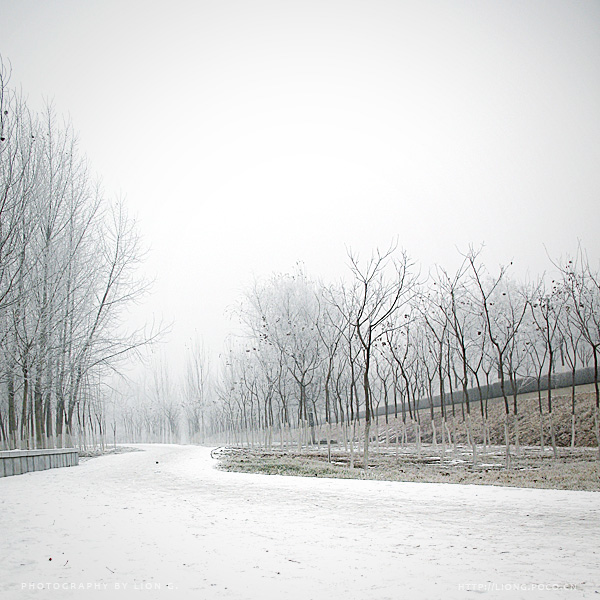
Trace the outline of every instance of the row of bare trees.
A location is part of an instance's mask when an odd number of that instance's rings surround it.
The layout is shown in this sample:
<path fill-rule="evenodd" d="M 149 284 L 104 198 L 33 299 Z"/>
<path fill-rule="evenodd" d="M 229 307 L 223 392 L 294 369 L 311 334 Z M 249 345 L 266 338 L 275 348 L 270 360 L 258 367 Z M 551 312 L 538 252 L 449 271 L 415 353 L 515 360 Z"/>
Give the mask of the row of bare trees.
<path fill-rule="evenodd" d="M 600 337 L 600 278 L 580 249 L 575 258 L 552 266 L 557 276 L 549 282 L 544 276 L 534 283 L 518 282 L 508 274 L 510 266 L 491 275 L 482 264 L 479 251 L 469 250 L 457 271 L 451 273 L 438 266 L 427 278 L 418 276 L 409 258 L 392 247 L 388 252 L 375 252 L 367 261 L 349 253 L 351 277 L 336 286 L 315 282 L 302 270 L 257 281 L 246 292 L 236 312 L 244 334 L 232 341 L 222 360 L 216 388 L 217 400 L 205 417 L 213 441 L 300 449 L 310 443 L 327 443 L 330 455 L 332 439 L 344 444 L 354 465 L 355 440 L 362 440 L 362 462 L 367 466 L 370 443 L 383 437 L 397 445 L 411 437 L 420 449 L 422 419 L 429 419 L 431 441 L 445 453 L 447 445 L 456 445 L 456 420 L 463 421 L 475 462 L 479 448 L 489 446 L 488 399 L 499 397 L 504 409 L 504 441 L 507 465 L 511 460 L 511 445 L 520 453 L 519 394 L 525 381 L 534 381 L 538 394 L 541 446 L 549 441 L 556 453 L 552 376 L 558 370 L 572 373 L 572 445 L 576 436 L 576 374 L 579 368 L 594 365 L 594 435 L 600 442 L 598 372 Z M 379 432 L 379 419 L 385 419 L 385 433 Z M 479 426 L 475 431 L 472 420 L 477 414 Z"/>
<path fill-rule="evenodd" d="M 214 415 L 213 383 L 210 371 L 209 355 L 200 338 L 196 337 L 187 344 L 186 357 L 181 369 L 174 369 L 163 353 L 152 351 L 140 376 L 121 380 L 113 392 L 109 422 L 114 431 L 113 439 L 118 442 L 132 443 L 182 443 L 205 444 L 214 428 L 212 424 Z"/>
<path fill-rule="evenodd" d="M 106 426 L 105 375 L 130 351 L 149 339 L 142 331 L 126 331 L 121 321 L 126 307 L 144 292 L 145 286 L 135 278 L 134 270 L 140 258 L 140 245 L 134 225 L 121 203 L 107 201 L 99 184 L 92 178 L 70 123 L 59 121 L 51 107 L 35 113 L 10 85 L 10 67 L 0 62 L 0 448 L 47 447 L 86 443 L 86 437 L 103 439 Z"/>

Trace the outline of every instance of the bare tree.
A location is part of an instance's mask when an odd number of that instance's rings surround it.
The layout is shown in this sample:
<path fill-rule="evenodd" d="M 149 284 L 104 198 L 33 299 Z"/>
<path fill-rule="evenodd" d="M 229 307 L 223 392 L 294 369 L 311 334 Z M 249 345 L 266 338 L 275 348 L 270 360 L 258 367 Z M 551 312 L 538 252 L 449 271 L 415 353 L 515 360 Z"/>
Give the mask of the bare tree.
<path fill-rule="evenodd" d="M 208 409 L 209 383 L 209 365 L 207 353 L 200 339 L 196 336 L 190 343 L 187 354 L 185 377 L 183 385 L 185 402 L 184 409 L 187 419 L 189 441 L 204 444 L 207 434 L 207 425 L 206 421 Z"/>
<path fill-rule="evenodd" d="M 365 471 L 368 467 L 368 459 L 370 432 L 373 413 L 370 380 L 370 371 L 374 344 L 380 339 L 384 339 L 387 332 L 394 328 L 393 316 L 400 308 L 409 302 L 414 286 L 414 280 L 409 271 L 411 265 L 406 253 L 402 253 L 399 259 L 394 258 L 395 244 L 384 252 L 376 252 L 363 264 L 355 254 L 349 253 L 350 267 L 357 285 L 354 289 L 357 294 L 356 311 L 351 320 L 353 324 L 362 350 L 363 360 L 363 374 L 362 379 L 365 408 L 365 426 L 363 456 L 363 464 Z M 387 271 L 391 268 L 392 272 L 389 281 Z"/>
<path fill-rule="evenodd" d="M 447 422 L 447 417 L 445 401 L 445 390 L 444 386 L 446 357 L 449 350 L 447 346 L 448 336 L 448 309 L 447 305 L 448 299 L 443 293 L 437 281 L 433 281 L 432 289 L 419 295 L 419 301 L 416 305 L 423 328 L 423 334 L 427 340 L 427 353 L 421 360 L 429 358 L 434 363 L 439 387 L 440 407 L 442 422 L 441 439 L 443 456 L 446 452 L 446 432 L 451 438 Z M 435 437 L 436 431 L 433 410 L 433 405 L 431 402 L 431 418 L 433 434 Z"/>
<path fill-rule="evenodd" d="M 551 442 L 553 450 L 554 458 L 558 457 L 553 415 L 552 394 L 552 373 L 554 369 L 556 348 L 559 341 L 559 327 L 564 306 L 563 300 L 558 294 L 558 287 L 554 286 L 549 293 L 542 282 L 540 282 L 535 293 L 531 306 L 531 312 L 538 334 L 543 341 L 547 368 L 547 402 L 549 419 Z"/>
<path fill-rule="evenodd" d="M 343 330 L 339 325 L 338 320 L 339 315 L 335 309 L 334 305 L 324 297 L 324 288 L 321 286 L 317 293 L 317 299 L 320 305 L 319 313 L 320 317 L 315 324 L 319 335 L 324 356 L 322 363 L 323 373 L 323 383 L 325 398 L 325 418 L 327 429 L 328 462 L 331 462 L 331 445 L 332 433 L 331 431 L 332 413 L 336 405 L 332 401 L 332 389 L 336 365 L 336 357 L 339 351 L 343 338 L 342 334 Z"/>
<path fill-rule="evenodd" d="M 473 364 L 478 363 L 483 359 L 478 340 L 481 336 L 481 327 L 477 317 L 477 310 L 472 300 L 472 295 L 466 284 L 465 278 L 469 262 L 465 261 L 459 268 L 454 276 L 450 277 L 445 270 L 439 267 L 437 281 L 442 293 L 447 299 L 444 312 L 448 325 L 451 341 L 449 349 L 457 359 L 459 366 L 458 377 L 462 387 L 463 403 L 466 408 L 467 437 L 472 447 L 473 463 L 477 464 L 477 445 L 472 427 L 471 414 L 471 400 L 469 392 L 470 374 L 479 371 Z M 483 421 L 485 422 L 484 414 L 482 410 Z"/>
<path fill-rule="evenodd" d="M 307 391 L 322 360 L 322 355 L 317 326 L 319 318 L 320 305 L 315 294 L 315 286 L 300 268 L 295 274 L 276 276 L 267 282 L 256 281 L 254 287 L 246 295 L 246 303 L 241 307 L 240 315 L 255 342 L 262 341 L 274 346 L 286 357 L 285 366 L 298 387 L 297 422 L 299 431 L 298 442 L 298 451 L 300 451 L 316 415 L 310 406 Z M 254 352 L 258 346 L 252 346 Z"/>
<path fill-rule="evenodd" d="M 592 268 L 587 257 L 580 247 L 575 258 L 560 266 L 563 277 L 563 286 L 569 298 L 569 312 L 583 339 L 589 346 L 591 350 L 594 368 L 595 410 L 595 431 L 598 447 L 598 456 L 600 460 L 600 387 L 598 376 L 600 353 L 600 273 Z"/>
<path fill-rule="evenodd" d="M 570 368 L 571 374 L 571 447 L 574 448 L 576 439 L 576 374 L 580 359 L 581 353 L 585 351 L 581 329 L 577 327 L 577 320 L 573 318 L 576 314 L 572 310 L 571 299 L 568 295 L 563 293 L 564 310 L 559 321 L 559 327 L 561 342 L 560 348 L 564 350 L 564 357 Z"/>
<path fill-rule="evenodd" d="M 502 267 L 498 276 L 485 283 L 482 267 L 477 262 L 478 253 L 472 250 L 466 256 L 469 265 L 473 283 L 478 295 L 478 300 L 487 325 L 487 334 L 491 343 L 495 350 L 502 397 L 504 401 L 505 411 L 504 429 L 506 452 L 506 466 L 510 468 L 511 462 L 509 428 L 509 418 L 510 412 L 505 380 L 507 354 L 511 343 L 523 321 L 528 306 L 524 301 L 518 305 L 511 301 L 510 288 L 501 289 L 505 279 L 506 268 Z M 515 404 L 515 418 L 517 417 Z"/>
<path fill-rule="evenodd" d="M 157 332 L 127 331 L 122 320 L 125 308 L 144 294 L 146 287 L 134 274 L 142 254 L 134 224 L 120 204 L 110 205 L 89 174 L 86 161 L 79 151 L 75 134 L 69 122 L 59 122 L 51 106 L 41 115 L 31 114 L 23 100 L 8 87 L 9 70 L 0 60 L 0 349 L 0 383 L 7 387 L 6 420 L 0 415 L 0 436 L 9 447 L 62 445 L 73 433 L 73 427 L 85 427 L 101 444 L 104 431 L 104 388 L 98 378 L 110 373 L 122 359 L 150 340 Z"/>

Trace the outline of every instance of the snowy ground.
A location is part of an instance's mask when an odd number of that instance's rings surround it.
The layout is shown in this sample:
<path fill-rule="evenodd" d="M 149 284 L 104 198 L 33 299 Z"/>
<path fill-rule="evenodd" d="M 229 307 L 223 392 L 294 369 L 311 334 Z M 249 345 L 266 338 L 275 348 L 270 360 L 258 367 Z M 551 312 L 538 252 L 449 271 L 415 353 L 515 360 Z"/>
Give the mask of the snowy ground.
<path fill-rule="evenodd" d="M 597 493 L 474 486 L 305 478 L 227 473 L 215 470 L 209 449 L 189 446 L 140 446 L 145 450 L 87 460 L 78 466 L 0 479 L 0 597 L 8 599 L 34 598 L 159 599 L 326 600 L 431 599 L 496 598 L 599 598 L 600 589 L 600 497 Z"/>

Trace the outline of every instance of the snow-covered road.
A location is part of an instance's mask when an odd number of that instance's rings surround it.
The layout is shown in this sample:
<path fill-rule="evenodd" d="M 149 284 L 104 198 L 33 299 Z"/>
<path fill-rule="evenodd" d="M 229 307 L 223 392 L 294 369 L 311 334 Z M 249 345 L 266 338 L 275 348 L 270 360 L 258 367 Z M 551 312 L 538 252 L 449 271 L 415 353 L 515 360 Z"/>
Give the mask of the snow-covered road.
<path fill-rule="evenodd" d="M 226 473 L 215 470 L 209 449 L 190 446 L 140 446 L 145 451 L 112 455 L 84 462 L 78 466 L 0 479 L 0 597 L 5 599 L 130 598 L 304 600 L 455 599 L 483 596 L 494 598 L 597 598 L 600 591 L 600 495 L 596 493 L 472 486 L 300 478 Z"/>

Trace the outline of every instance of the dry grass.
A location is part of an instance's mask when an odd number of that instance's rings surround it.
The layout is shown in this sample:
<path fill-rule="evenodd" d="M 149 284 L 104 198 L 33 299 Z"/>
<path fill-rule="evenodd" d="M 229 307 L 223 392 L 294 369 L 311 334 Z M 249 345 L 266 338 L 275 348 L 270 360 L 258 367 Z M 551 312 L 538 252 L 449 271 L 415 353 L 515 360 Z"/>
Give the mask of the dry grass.
<path fill-rule="evenodd" d="M 598 445 L 594 429 L 594 415 L 595 397 L 592 386 L 578 386 L 575 398 L 575 445 L 581 447 L 590 447 Z M 540 444 L 540 423 L 539 400 L 536 392 L 518 396 L 519 441 L 522 446 L 535 446 Z M 571 414 L 572 401 L 570 388 L 552 391 L 553 419 L 556 442 L 558 446 L 567 447 L 571 444 Z M 503 400 L 496 398 L 488 401 L 488 416 L 487 420 L 491 444 L 504 445 L 504 431 L 505 409 Z M 454 408 L 447 406 L 448 426 L 458 443 L 467 443 L 464 405 L 457 404 Z M 472 428 L 476 441 L 482 443 L 483 422 L 481 415 L 480 401 L 472 398 L 471 405 Z M 420 409 L 419 414 L 421 438 L 424 442 L 433 442 L 430 409 Z M 402 415 L 399 413 L 397 422 L 391 414 L 386 425 L 385 415 L 377 417 L 379 437 L 384 437 L 386 427 L 390 430 L 389 435 L 394 436 L 396 429 L 401 430 L 395 423 L 401 423 Z M 546 392 L 542 392 L 542 399 L 544 444 L 550 445 L 550 423 L 547 408 Z M 509 397 L 511 443 L 516 444 L 513 399 Z M 441 441 L 442 423 L 439 406 L 435 410 L 435 423 L 438 441 Z M 411 425 L 407 425 L 407 439 L 410 443 L 415 441 L 414 431 Z M 406 415 L 407 423 L 410 418 Z"/>
<path fill-rule="evenodd" d="M 456 448 L 448 445 L 444 456 L 441 445 L 442 421 L 437 407 L 435 413 L 438 445 L 434 445 L 429 409 L 421 410 L 419 414 L 421 437 L 421 452 L 416 451 L 414 427 L 409 423 L 403 426 L 402 416 L 378 417 L 371 427 L 371 449 L 368 468 L 363 469 L 361 453 L 355 451 L 355 467 L 351 469 L 348 453 L 344 451 L 341 428 L 333 428 L 332 463 L 328 462 L 326 444 L 327 433 L 324 428 L 315 428 L 315 440 L 320 443 L 300 453 L 229 448 L 219 451 L 220 468 L 231 471 L 288 475 L 421 482 L 439 482 L 572 490 L 600 491 L 600 464 L 594 430 L 594 415 L 595 397 L 592 386 L 579 386 L 576 391 L 576 447 L 571 448 L 571 389 L 553 390 L 553 418 L 558 454 L 556 459 L 550 447 L 550 433 L 546 396 L 542 398 L 544 449 L 540 449 L 540 431 L 539 400 L 536 392 L 519 396 L 518 411 L 520 453 L 515 453 L 515 422 L 511 400 L 509 424 L 512 460 L 510 469 L 505 467 L 504 430 L 505 411 L 503 401 L 495 399 L 488 402 L 488 425 L 492 447 L 482 454 L 483 424 L 478 400 L 471 407 L 473 436 L 478 445 L 478 462 L 473 466 L 471 447 L 467 443 L 467 430 L 461 405 L 455 406 L 453 420 L 452 409 L 448 406 L 448 427 L 457 443 Z M 362 422 L 355 431 L 356 439 L 361 439 L 364 432 Z M 408 443 L 404 446 L 395 444 L 397 436 Z"/>
<path fill-rule="evenodd" d="M 504 459 L 504 447 L 495 447 L 479 457 L 478 465 L 473 466 L 470 447 L 458 446 L 456 450 L 448 448 L 445 456 L 441 457 L 441 448 L 425 444 L 419 453 L 413 448 L 399 448 L 397 456 L 395 450 L 389 451 L 371 452 L 368 469 L 363 468 L 359 455 L 355 454 L 355 468 L 349 468 L 349 455 L 339 451 L 332 452 L 332 463 L 328 462 L 326 449 L 309 450 L 302 453 L 266 451 L 237 448 L 220 449 L 214 456 L 219 459 L 220 468 L 228 471 L 318 477 L 346 478 L 414 482 L 436 482 L 572 490 L 600 491 L 600 462 L 595 458 L 596 452 L 594 448 L 560 449 L 558 458 L 554 460 L 551 450 L 543 453 L 538 448 L 522 447 L 520 456 L 513 456 L 511 468 L 506 469 Z"/>

